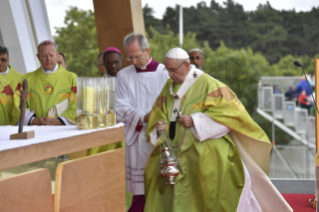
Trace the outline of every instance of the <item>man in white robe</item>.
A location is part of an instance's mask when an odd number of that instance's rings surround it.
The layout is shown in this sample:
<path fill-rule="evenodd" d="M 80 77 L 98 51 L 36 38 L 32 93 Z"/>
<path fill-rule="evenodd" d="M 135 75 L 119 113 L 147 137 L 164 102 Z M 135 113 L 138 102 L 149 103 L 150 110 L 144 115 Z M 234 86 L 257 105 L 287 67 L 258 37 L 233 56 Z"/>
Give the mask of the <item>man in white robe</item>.
<path fill-rule="evenodd" d="M 153 147 L 146 142 L 146 129 L 151 109 L 155 100 L 169 77 L 164 65 L 157 62 L 150 56 L 150 50 L 148 42 L 145 36 L 135 33 L 131 33 L 124 38 L 124 47 L 128 56 L 127 59 L 132 62 L 132 65 L 123 69 L 117 74 L 116 95 L 116 105 L 117 121 L 124 122 L 125 126 L 126 158 L 126 178 L 128 191 L 133 192 L 133 202 L 129 212 L 134 211 L 143 211 L 144 207 L 144 171 L 148 157 L 151 152 Z"/>

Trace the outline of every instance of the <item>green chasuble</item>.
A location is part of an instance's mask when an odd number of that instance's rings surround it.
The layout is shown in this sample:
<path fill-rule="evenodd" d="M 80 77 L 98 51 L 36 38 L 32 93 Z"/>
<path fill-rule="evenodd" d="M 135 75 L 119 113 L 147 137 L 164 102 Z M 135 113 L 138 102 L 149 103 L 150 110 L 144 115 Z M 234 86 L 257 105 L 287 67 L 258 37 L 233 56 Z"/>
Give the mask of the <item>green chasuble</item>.
<path fill-rule="evenodd" d="M 254 151 L 257 155 L 257 159 L 253 156 L 262 170 L 268 174 L 269 166 L 269 157 L 271 148 L 271 144 L 265 133 L 251 118 L 235 94 L 224 84 L 206 74 L 202 74 L 187 92 L 181 100 L 180 109 L 183 115 L 189 115 L 201 112 L 206 114 L 215 121 L 230 128 L 231 132 L 220 138 L 216 139 L 208 139 L 201 142 L 196 139 L 189 128 L 186 129 L 186 134 L 185 139 L 181 141 L 185 129 L 180 123 L 176 122 L 175 138 L 171 141 L 177 146 L 182 141 L 180 148 L 175 152 L 178 162 L 179 175 L 175 179 L 176 185 L 165 185 L 166 179 L 160 175 L 161 168 L 160 163 L 160 149 L 163 142 L 163 136 L 158 140 L 155 147 L 149 158 L 145 171 L 145 194 L 146 202 L 144 212 L 184 212 L 188 211 L 195 212 L 236 212 L 245 181 L 244 171 L 241 158 L 237 147 L 230 136 L 232 132 L 239 133 L 252 139 L 254 143 L 266 145 L 267 149 L 254 146 Z M 153 106 L 148 125 L 147 132 L 148 142 L 150 142 L 150 133 L 154 130 L 156 122 L 162 119 L 167 125 L 167 130 L 166 134 L 169 139 L 170 121 L 175 98 L 170 95 L 169 88 L 173 79 L 169 79 L 163 89 Z M 173 85 L 174 94 L 179 86 Z M 248 152 L 251 152 L 248 147 Z"/>
<path fill-rule="evenodd" d="M 19 89 L 22 88 L 22 77 L 23 75 L 18 72 L 13 68 L 9 65 L 8 64 L 9 70 L 9 72 L 5 75 L 2 76 L 7 80 L 7 81 L 10 85 L 13 91 L 17 90 L 21 90 Z"/>
<path fill-rule="evenodd" d="M 10 84 L 11 81 L 12 85 L 14 83 L 10 80 L 6 80 L 6 78 L 2 75 L 0 75 L 0 125 L 16 125 L 20 117 L 20 111 L 19 107 L 20 101 L 20 87 L 16 85 L 17 88 L 12 88 Z M 17 78 L 18 78 L 17 82 L 20 79 L 18 75 Z M 10 73 L 11 69 L 10 70 L 8 74 Z"/>
<path fill-rule="evenodd" d="M 77 112 L 77 101 L 76 97 L 77 89 L 77 75 L 64 69 L 60 64 L 58 70 L 53 73 L 43 73 L 42 68 L 39 68 L 33 72 L 28 73 L 23 76 L 23 80 L 26 79 L 28 80 L 28 92 L 27 107 L 36 114 L 36 118 L 48 117 L 49 110 L 59 103 L 60 103 L 68 99 L 68 108 L 60 115 L 74 123 L 76 122 Z"/>

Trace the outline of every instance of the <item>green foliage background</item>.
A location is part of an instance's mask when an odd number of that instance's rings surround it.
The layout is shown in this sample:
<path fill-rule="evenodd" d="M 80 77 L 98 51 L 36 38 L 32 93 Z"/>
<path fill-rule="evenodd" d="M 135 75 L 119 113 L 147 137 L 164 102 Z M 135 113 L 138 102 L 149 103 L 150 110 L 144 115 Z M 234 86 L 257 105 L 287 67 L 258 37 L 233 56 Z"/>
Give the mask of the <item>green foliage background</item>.
<path fill-rule="evenodd" d="M 54 37 L 55 41 L 58 46 L 58 51 L 65 54 L 67 62 L 67 70 L 71 71 L 75 73 L 79 76 L 98 76 L 97 61 L 97 57 L 99 53 L 98 45 L 97 40 L 97 35 L 95 23 L 95 18 L 94 13 L 90 10 L 86 11 L 80 10 L 76 7 L 71 7 L 68 11 L 64 20 L 65 27 L 57 28 L 56 33 Z"/>
<path fill-rule="evenodd" d="M 257 101 L 257 84 L 261 76 L 297 76 L 302 75 L 302 71 L 293 65 L 294 60 L 299 60 L 303 65 L 307 73 L 314 73 L 314 58 L 319 56 L 317 52 L 319 45 L 319 22 L 315 16 L 319 14 L 319 9 L 314 8 L 309 12 L 296 13 L 295 11 L 275 11 L 268 2 L 266 5 L 259 5 L 256 11 L 250 12 L 245 12 L 242 6 L 231 0 L 227 0 L 222 7 L 213 0 L 209 8 L 204 2 L 197 4 L 197 7 L 184 8 L 185 33 L 182 48 L 188 51 L 194 48 L 199 48 L 203 50 L 205 57 L 205 63 L 203 70 L 227 85 L 235 92 L 253 118 L 266 132 L 271 139 L 271 124 L 255 113 Z M 59 51 L 65 54 L 67 59 L 68 70 L 74 72 L 79 76 L 98 76 L 97 62 L 98 48 L 94 13 L 90 10 L 86 12 L 75 7 L 70 7 L 64 20 L 65 27 L 57 28 L 55 40 L 59 47 Z M 163 63 L 166 52 L 170 49 L 179 46 L 178 23 L 178 7 L 173 8 L 168 7 L 161 21 L 153 16 L 154 11 L 146 5 L 143 9 L 146 28 L 152 57 L 159 62 Z M 276 138 L 277 143 L 287 143 L 291 138 L 277 129 Z"/>

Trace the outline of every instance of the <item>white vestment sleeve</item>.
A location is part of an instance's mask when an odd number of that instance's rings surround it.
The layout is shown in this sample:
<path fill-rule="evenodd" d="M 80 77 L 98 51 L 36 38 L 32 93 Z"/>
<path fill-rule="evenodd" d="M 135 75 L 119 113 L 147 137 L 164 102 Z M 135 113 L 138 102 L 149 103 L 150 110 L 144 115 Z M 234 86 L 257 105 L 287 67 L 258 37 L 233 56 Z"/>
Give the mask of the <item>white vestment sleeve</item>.
<path fill-rule="evenodd" d="M 25 116 L 24 120 L 23 125 L 28 125 L 32 118 L 33 118 L 34 114 L 34 112 L 33 112 L 28 109 L 26 109 L 25 112 Z M 20 122 L 20 119 L 17 124 L 18 126 Z"/>
<path fill-rule="evenodd" d="M 204 113 L 196 113 L 191 115 L 192 119 L 193 119 L 194 127 L 191 127 L 191 130 L 195 138 L 199 140 L 199 141 L 203 141 L 207 139 L 212 139 L 219 138 L 227 134 L 230 130 L 229 128 L 223 125 L 216 122 L 207 115 Z"/>

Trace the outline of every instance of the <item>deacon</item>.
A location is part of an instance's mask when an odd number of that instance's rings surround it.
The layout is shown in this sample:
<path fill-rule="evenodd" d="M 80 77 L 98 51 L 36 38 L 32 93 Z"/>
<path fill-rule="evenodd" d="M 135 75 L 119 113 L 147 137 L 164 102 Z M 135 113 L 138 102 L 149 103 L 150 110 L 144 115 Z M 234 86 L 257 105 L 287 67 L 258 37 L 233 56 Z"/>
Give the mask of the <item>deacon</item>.
<path fill-rule="evenodd" d="M 164 65 L 157 62 L 150 56 L 150 50 L 148 42 L 145 36 L 135 33 L 131 33 L 124 38 L 124 47 L 126 51 L 128 60 L 133 64 L 123 69 L 117 74 L 116 93 L 116 104 L 117 120 L 125 124 L 126 158 L 126 179 L 128 191 L 133 192 L 133 202 L 129 212 L 136 211 L 143 211 L 144 205 L 144 170 L 149 155 L 154 147 L 146 143 L 146 129 L 148 122 L 151 108 L 154 102 L 168 78 L 168 74 L 164 69 Z"/>
<path fill-rule="evenodd" d="M 202 70 L 202 68 L 205 62 L 204 55 L 201 49 L 195 48 L 196 49 L 191 49 L 189 52 L 190 63 L 196 66 L 196 68 Z"/>
<path fill-rule="evenodd" d="M 122 54 L 120 50 L 114 47 L 110 47 L 106 49 L 103 54 L 103 63 L 106 70 L 105 77 L 111 78 L 113 77 L 117 77 L 117 73 L 119 72 L 122 67 Z"/>
<path fill-rule="evenodd" d="M 22 86 L 21 82 L 22 80 L 22 74 L 18 73 L 13 67 L 9 65 L 10 58 L 9 57 L 9 52 L 7 48 L 3 46 L 0 46 L 0 74 L 2 77 L 2 86 L 5 85 L 0 93 L 0 107 L 0 125 L 16 125 L 20 117 L 20 111 L 19 107 L 20 101 L 19 94 L 20 96 L 20 89 Z M 6 84 L 3 82 L 6 81 Z"/>
<path fill-rule="evenodd" d="M 187 52 L 180 48 L 174 48 L 166 53 L 165 65 L 170 77 L 153 106 L 147 129 L 147 141 L 154 146 L 145 170 L 145 212 L 165 212 L 188 211 L 196 212 L 211 211 L 247 212 L 274 211 L 288 212 L 292 210 L 272 184 L 267 176 L 269 169 L 269 156 L 272 145 L 264 132 L 251 118 L 235 94 L 227 86 L 211 77 L 190 64 Z M 176 168 L 180 171 L 174 180 L 177 185 L 165 185 L 166 179 L 160 175 L 162 168 L 160 163 L 163 159 L 161 153 L 162 147 L 168 147 L 171 157 L 178 160 Z"/>
<path fill-rule="evenodd" d="M 57 62 L 59 54 L 58 52 L 57 45 L 51 41 L 47 40 L 42 42 L 38 46 L 38 52 L 37 56 L 42 66 L 33 72 L 25 74 L 23 78 L 28 80 L 28 89 L 29 95 L 26 104 L 30 112 L 26 112 L 24 124 L 35 125 L 70 125 L 75 124 L 77 113 L 76 97 L 77 85 L 77 75 L 66 70 L 60 65 Z"/>

